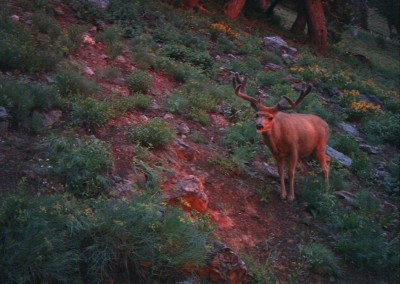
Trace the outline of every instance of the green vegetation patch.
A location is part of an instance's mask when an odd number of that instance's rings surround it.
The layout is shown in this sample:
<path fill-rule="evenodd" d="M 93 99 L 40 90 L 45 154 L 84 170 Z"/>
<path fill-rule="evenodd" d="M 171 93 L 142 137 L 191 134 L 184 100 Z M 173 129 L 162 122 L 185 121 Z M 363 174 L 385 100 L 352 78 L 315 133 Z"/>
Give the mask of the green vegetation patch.
<path fill-rule="evenodd" d="M 85 139 L 81 139 L 72 137 L 65 137 L 57 136 L 50 139 L 48 148 L 51 167 L 50 173 L 61 180 L 64 185 L 66 190 L 79 197 L 96 197 L 105 193 L 108 186 L 106 175 L 111 168 L 112 164 L 112 160 L 108 145 L 101 141 L 93 137 L 89 137 Z"/>

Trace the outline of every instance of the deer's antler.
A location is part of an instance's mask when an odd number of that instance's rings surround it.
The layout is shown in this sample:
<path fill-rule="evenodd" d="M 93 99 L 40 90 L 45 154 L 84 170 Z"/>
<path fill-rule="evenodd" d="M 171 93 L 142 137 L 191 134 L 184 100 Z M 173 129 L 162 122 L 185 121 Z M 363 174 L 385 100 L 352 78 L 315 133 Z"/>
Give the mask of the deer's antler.
<path fill-rule="evenodd" d="M 237 72 L 234 74 L 233 81 L 233 86 L 235 90 L 236 95 L 241 98 L 250 102 L 253 108 L 257 109 L 257 105 L 261 103 L 260 97 L 259 99 L 255 98 L 248 95 L 247 95 L 245 90 L 248 80 L 248 78 L 246 77 L 242 80 Z"/>
<path fill-rule="evenodd" d="M 299 96 L 296 101 L 297 102 L 294 102 L 289 98 L 287 96 L 283 96 L 283 98 L 290 104 L 288 105 L 283 104 L 284 100 L 282 100 L 278 103 L 276 107 L 279 111 L 291 109 L 296 109 L 297 107 L 303 100 L 311 91 L 312 87 L 313 86 L 309 85 L 308 86 L 306 90 L 302 90 Z"/>

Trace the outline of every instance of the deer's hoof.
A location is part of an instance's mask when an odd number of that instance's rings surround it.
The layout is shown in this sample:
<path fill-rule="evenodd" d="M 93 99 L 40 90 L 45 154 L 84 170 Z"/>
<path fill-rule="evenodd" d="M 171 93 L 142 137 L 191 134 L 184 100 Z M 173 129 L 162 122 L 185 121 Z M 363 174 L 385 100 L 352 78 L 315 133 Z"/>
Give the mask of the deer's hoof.
<path fill-rule="evenodd" d="M 293 202 L 295 198 L 294 196 L 289 195 L 288 200 L 289 202 Z"/>
<path fill-rule="evenodd" d="M 287 196 L 287 194 L 281 194 L 281 198 L 282 200 L 286 200 Z"/>

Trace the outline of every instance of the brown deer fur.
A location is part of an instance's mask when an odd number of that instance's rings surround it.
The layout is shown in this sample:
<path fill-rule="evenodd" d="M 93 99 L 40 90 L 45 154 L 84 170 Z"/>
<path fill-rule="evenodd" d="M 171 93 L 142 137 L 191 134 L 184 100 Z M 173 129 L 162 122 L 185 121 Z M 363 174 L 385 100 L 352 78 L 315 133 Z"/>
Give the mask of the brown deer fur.
<path fill-rule="evenodd" d="M 301 93 L 299 97 L 295 103 L 285 96 L 284 98 L 291 106 L 285 106 L 282 101 L 274 107 L 269 107 L 262 105 L 260 99 L 253 98 L 244 93 L 244 89 L 247 83 L 247 79 L 241 81 L 237 73 L 234 78 L 234 84 L 236 95 L 251 102 L 252 106 L 257 110 L 257 120 L 256 124 L 257 132 L 262 134 L 263 140 L 270 150 L 277 163 L 280 178 L 282 199 L 286 199 L 287 195 L 284 179 L 284 163 L 288 162 L 289 187 L 290 189 L 288 199 L 290 201 L 294 200 L 294 182 L 295 170 L 297 163 L 300 159 L 308 157 L 314 154 L 321 166 L 324 174 L 327 188 L 329 187 L 329 175 L 330 157 L 326 155 L 326 147 L 329 136 L 329 127 L 327 123 L 319 117 L 311 114 L 290 114 L 282 112 L 282 110 L 291 109 L 295 109 L 301 102 L 307 94 L 311 91 L 311 87 Z"/>

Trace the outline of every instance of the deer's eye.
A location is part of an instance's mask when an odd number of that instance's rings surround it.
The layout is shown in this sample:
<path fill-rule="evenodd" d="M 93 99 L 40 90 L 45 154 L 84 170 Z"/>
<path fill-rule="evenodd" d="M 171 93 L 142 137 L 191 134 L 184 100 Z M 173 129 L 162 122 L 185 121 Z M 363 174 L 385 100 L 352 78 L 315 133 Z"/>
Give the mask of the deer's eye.
<path fill-rule="evenodd" d="M 273 119 L 273 117 L 268 117 L 268 119 L 267 117 L 268 121 L 272 121 Z"/>

